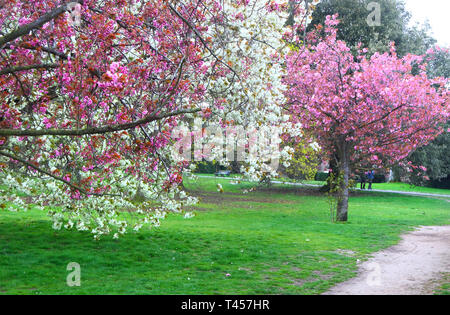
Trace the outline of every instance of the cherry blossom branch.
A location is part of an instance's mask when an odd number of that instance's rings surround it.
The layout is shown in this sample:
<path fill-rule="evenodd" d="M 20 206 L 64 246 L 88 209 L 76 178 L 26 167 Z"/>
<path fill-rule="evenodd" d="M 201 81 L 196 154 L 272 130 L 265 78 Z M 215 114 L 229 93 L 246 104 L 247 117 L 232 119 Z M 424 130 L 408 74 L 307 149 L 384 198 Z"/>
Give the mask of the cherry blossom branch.
<path fill-rule="evenodd" d="M 32 163 L 25 160 L 21 158 L 8 153 L 3 151 L 0 151 L 0 155 L 2 155 L 16 161 L 21 163 L 31 168 L 32 168 L 40 173 L 47 175 L 53 178 L 54 179 L 62 182 L 74 189 L 84 194 L 84 195 L 101 196 L 118 196 L 120 195 L 108 194 L 95 193 L 87 192 L 87 191 L 72 183 L 45 170 L 37 166 Z"/>
<path fill-rule="evenodd" d="M 34 130 L 1 129 L 0 130 L 0 135 L 3 136 L 77 136 L 97 134 L 102 134 L 126 130 L 158 120 L 183 114 L 195 113 L 201 111 L 201 109 L 194 109 L 190 110 L 181 110 L 173 112 L 156 115 L 151 115 L 139 120 L 125 124 L 121 124 L 109 126 L 88 128 L 76 130 L 62 129 Z"/>
<path fill-rule="evenodd" d="M 68 55 L 53 48 L 44 46 L 33 46 L 27 43 L 20 43 L 22 44 L 15 46 L 18 47 L 30 50 L 41 50 L 48 53 L 56 56 L 60 58 L 61 59 L 66 60 L 68 59 Z M 9 49 L 11 50 L 15 48 L 11 47 L 4 47 L 4 49 Z"/>
<path fill-rule="evenodd" d="M 56 18 L 64 12 L 68 11 L 68 7 L 69 3 L 77 2 L 78 3 L 83 4 L 84 0 L 73 0 L 60 6 L 46 13 L 36 20 L 28 24 L 23 25 L 14 31 L 0 38 L 0 49 L 6 44 L 14 40 L 31 32 L 32 30 L 40 28 L 46 23 Z"/>
<path fill-rule="evenodd" d="M 25 71 L 33 69 L 52 69 L 57 68 L 60 66 L 57 64 L 37 64 L 33 65 L 21 66 L 16 67 L 8 68 L 1 70 L 0 71 L 0 75 L 2 75 L 11 74 L 16 72 Z"/>
<path fill-rule="evenodd" d="M 68 55 L 64 53 L 50 47 L 34 47 L 30 45 L 21 45 L 21 47 L 26 49 L 33 50 L 39 50 L 39 49 L 43 51 L 56 56 L 60 58 L 61 59 L 66 60 L 68 59 Z"/>
<path fill-rule="evenodd" d="M 199 33 L 196 28 L 192 26 L 190 22 L 185 18 L 169 3 L 168 6 L 173 13 L 177 16 L 190 28 L 206 49 L 216 60 L 222 64 L 227 68 L 240 80 L 240 76 L 238 74 L 231 66 L 226 63 L 214 53 L 212 49 L 211 49 L 203 38 Z"/>

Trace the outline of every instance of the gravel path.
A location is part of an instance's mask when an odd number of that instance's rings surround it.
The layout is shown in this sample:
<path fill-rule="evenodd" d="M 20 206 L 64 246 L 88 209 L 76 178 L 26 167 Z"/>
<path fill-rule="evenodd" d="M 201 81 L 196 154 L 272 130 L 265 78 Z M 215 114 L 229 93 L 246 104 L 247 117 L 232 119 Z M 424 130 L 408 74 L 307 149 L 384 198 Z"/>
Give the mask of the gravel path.
<path fill-rule="evenodd" d="M 374 254 L 372 258 L 360 265 L 358 276 L 340 284 L 327 291 L 324 295 L 423 295 L 432 294 L 438 284 L 442 274 L 450 272 L 450 226 L 433 226 L 431 227 L 422 227 L 413 232 L 403 235 L 402 240 L 399 244 Z"/>

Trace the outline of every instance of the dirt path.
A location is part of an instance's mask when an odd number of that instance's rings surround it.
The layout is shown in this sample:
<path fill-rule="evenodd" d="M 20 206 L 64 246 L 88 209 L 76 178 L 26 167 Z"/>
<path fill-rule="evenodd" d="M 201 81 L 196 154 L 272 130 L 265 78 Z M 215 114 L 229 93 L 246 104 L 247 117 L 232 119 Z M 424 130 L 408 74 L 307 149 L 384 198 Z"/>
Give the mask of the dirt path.
<path fill-rule="evenodd" d="M 450 226 L 437 226 L 435 227 L 422 227 L 413 232 L 403 235 L 402 240 L 399 244 L 374 254 L 372 258 L 360 265 L 358 276 L 334 287 L 323 294 L 330 295 L 402 295 L 421 295 L 432 294 L 442 274 L 450 272 Z"/>

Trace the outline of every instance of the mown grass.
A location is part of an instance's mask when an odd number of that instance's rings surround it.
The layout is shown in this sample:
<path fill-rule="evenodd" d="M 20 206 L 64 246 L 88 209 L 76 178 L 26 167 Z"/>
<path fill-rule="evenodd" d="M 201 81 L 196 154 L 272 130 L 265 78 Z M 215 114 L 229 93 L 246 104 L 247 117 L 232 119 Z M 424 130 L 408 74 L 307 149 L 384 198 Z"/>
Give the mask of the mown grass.
<path fill-rule="evenodd" d="M 413 192 L 427 193 L 436 194 L 450 195 L 450 190 L 448 189 L 433 188 L 431 187 L 414 186 L 406 183 L 393 182 L 391 183 L 374 183 L 373 185 L 373 189 L 398 191 Z"/>
<path fill-rule="evenodd" d="M 440 280 L 440 284 L 436 291 L 435 290 L 435 295 L 450 295 L 450 273 L 447 272 L 442 274 L 442 279 Z"/>
<path fill-rule="evenodd" d="M 357 269 L 356 259 L 365 259 L 371 253 L 395 244 L 402 233 L 420 225 L 439 225 L 450 224 L 450 204 L 447 199 L 415 197 L 383 193 L 358 193 L 351 197 L 349 223 L 330 223 L 327 199 L 314 190 L 278 185 L 243 194 L 243 190 L 253 188 L 251 183 L 232 184 L 228 179 L 202 178 L 197 181 L 185 180 L 185 187 L 202 200 L 195 209 L 196 217 L 187 220 L 177 215 L 170 215 L 159 229 L 129 234 L 119 240 L 105 238 L 97 242 L 87 232 L 53 231 L 45 213 L 36 210 L 14 213 L 0 209 L 0 293 L 5 294 L 315 294 L 322 293 L 335 284 L 354 276 Z M 66 283 L 67 272 L 66 267 L 69 262 L 78 262 L 81 267 L 81 287 L 69 287 Z M 225 192 L 221 195 L 215 187 L 220 182 Z"/>
<path fill-rule="evenodd" d="M 373 183 L 371 188 L 378 190 L 386 190 L 406 192 L 414 192 L 435 194 L 450 195 L 450 189 L 445 189 L 428 187 L 418 186 L 412 185 L 407 183 L 393 182 L 388 183 Z M 292 182 L 297 182 L 312 185 L 324 185 L 327 183 L 324 181 L 307 180 L 301 181 L 297 181 L 290 179 L 286 178 L 282 178 L 277 181 Z M 204 177 L 214 177 L 214 174 L 195 174 Z M 228 177 L 231 178 L 237 176 L 237 175 L 232 174 Z M 358 188 L 360 187 L 360 183 L 357 183 L 356 187 Z M 369 186 L 366 182 L 366 188 Z"/>

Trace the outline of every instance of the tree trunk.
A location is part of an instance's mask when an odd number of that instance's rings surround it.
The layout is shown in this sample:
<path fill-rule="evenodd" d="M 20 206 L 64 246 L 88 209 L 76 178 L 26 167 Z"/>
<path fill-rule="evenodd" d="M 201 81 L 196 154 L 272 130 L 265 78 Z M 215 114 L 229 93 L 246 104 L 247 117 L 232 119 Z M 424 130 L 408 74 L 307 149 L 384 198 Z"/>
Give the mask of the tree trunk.
<path fill-rule="evenodd" d="M 338 166 L 339 157 L 340 156 L 336 155 L 334 157 L 329 160 L 329 168 L 334 175 L 338 175 L 339 173 L 339 164 Z M 334 187 L 330 187 L 330 186 L 327 180 L 327 183 L 323 186 L 320 188 L 320 192 L 325 193 L 329 192 Z"/>
<path fill-rule="evenodd" d="M 343 174 L 343 180 L 340 184 L 340 187 L 338 195 L 337 214 L 336 220 L 342 222 L 346 222 L 348 219 L 348 208 L 349 188 L 350 164 L 348 151 L 345 144 L 340 157 L 339 169 Z"/>

